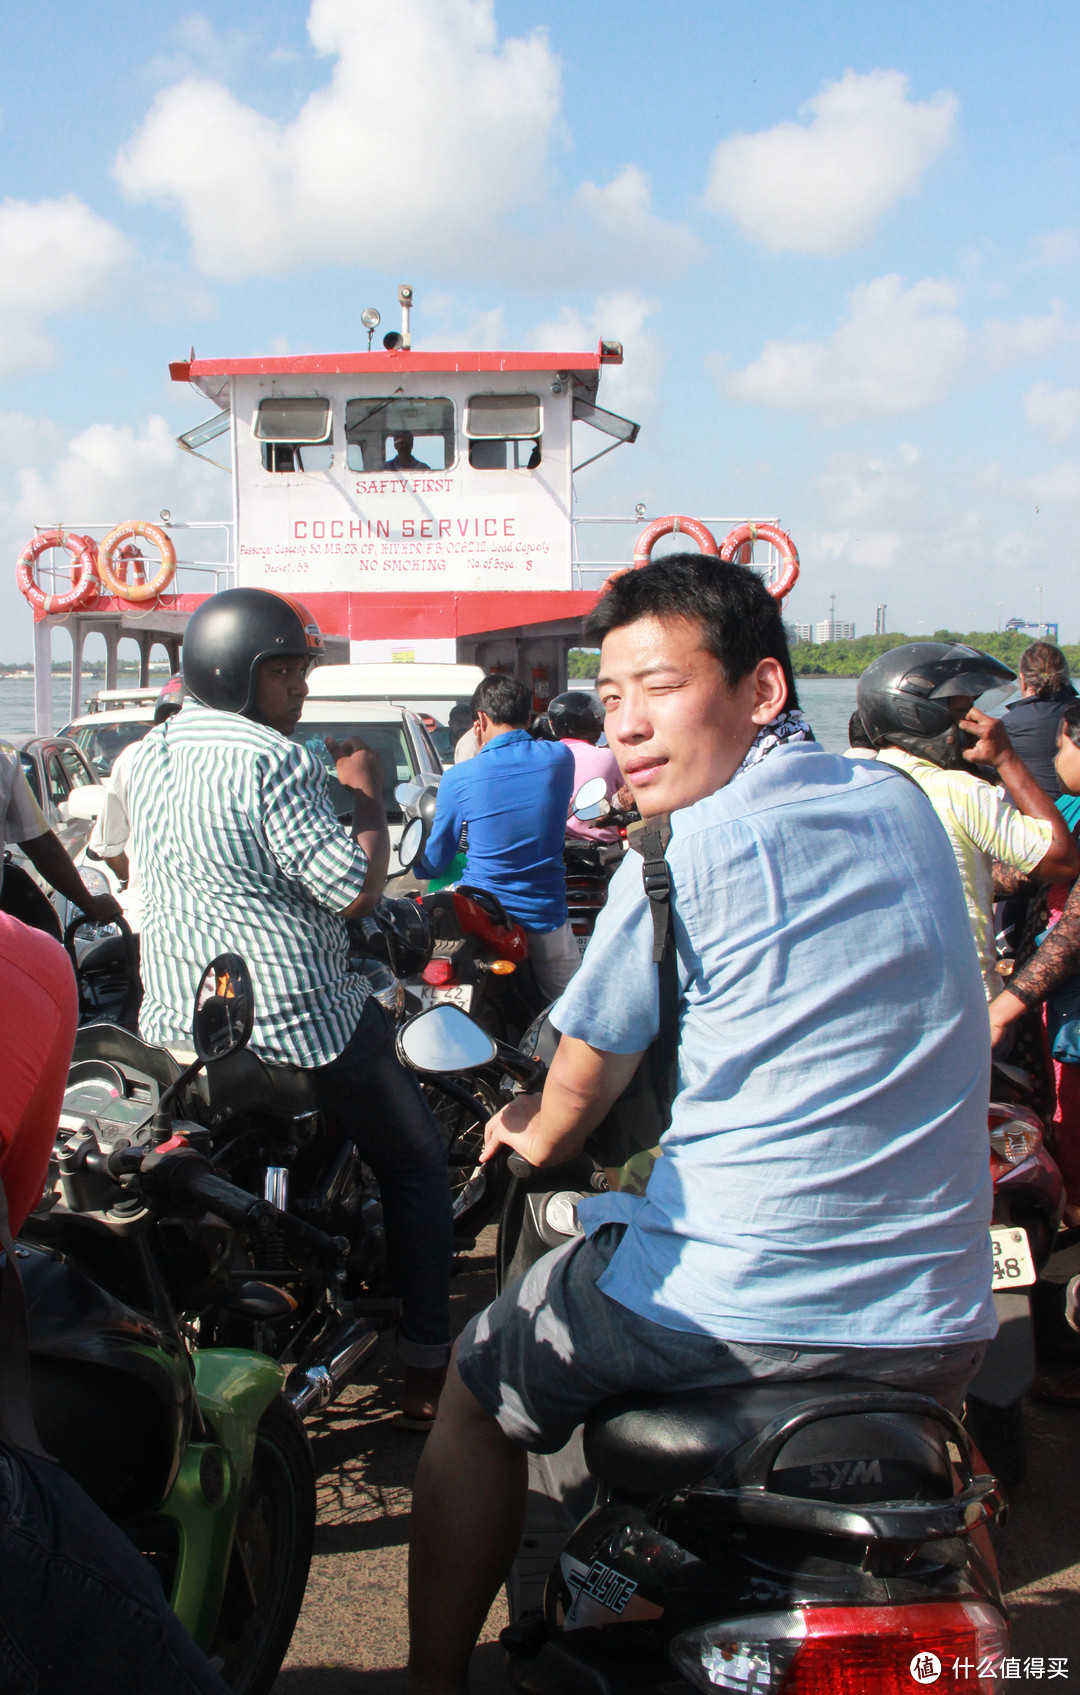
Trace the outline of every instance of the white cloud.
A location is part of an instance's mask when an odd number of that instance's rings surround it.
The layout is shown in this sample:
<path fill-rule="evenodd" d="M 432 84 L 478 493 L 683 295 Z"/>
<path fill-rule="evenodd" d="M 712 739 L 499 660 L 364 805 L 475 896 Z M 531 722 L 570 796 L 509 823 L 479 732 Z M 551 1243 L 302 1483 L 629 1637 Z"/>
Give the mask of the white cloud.
<path fill-rule="evenodd" d="M 180 206 L 188 225 L 201 271 L 215 277 L 236 277 L 321 262 L 374 264 L 464 257 L 503 215 L 544 195 L 547 155 L 559 112 L 560 70 L 543 31 L 499 42 L 491 0 L 315 0 L 307 24 L 314 48 L 335 60 L 330 79 L 288 123 L 265 116 L 210 80 L 188 79 L 159 94 L 144 125 L 117 159 L 116 174 L 131 199 Z"/>
<path fill-rule="evenodd" d="M 599 403 L 610 410 L 630 412 L 645 410 L 653 403 L 663 366 L 663 349 L 646 325 L 659 309 L 658 304 L 636 291 L 628 290 L 599 295 L 590 311 L 565 306 L 556 317 L 538 325 L 527 339 L 530 346 L 546 351 L 593 350 L 601 339 L 622 341 L 624 349 L 624 365 L 604 367 Z"/>
<path fill-rule="evenodd" d="M 100 295 L 106 283 L 118 273 L 129 251 L 125 236 L 72 193 L 58 200 L 31 202 L 6 199 L 0 204 L 0 332 L 0 373 L 48 363 L 56 350 L 44 326 L 48 318 L 91 301 Z"/>
<path fill-rule="evenodd" d="M 848 70 L 803 107 L 808 123 L 786 122 L 753 134 L 738 133 L 721 141 L 714 153 L 704 202 L 712 212 L 733 217 L 746 235 L 775 252 L 790 250 L 829 256 L 856 248 L 869 240 L 880 218 L 898 199 L 915 193 L 926 171 L 951 143 L 959 101 L 945 90 L 920 103 L 908 99 L 908 78 L 895 70 L 877 70 L 864 75 Z"/>
<path fill-rule="evenodd" d="M 14 414 L 0 414 L 0 463 L 11 465 L 4 450 L 9 440 L 24 447 L 23 458 L 36 449 L 37 462 L 14 471 L 0 505 L 0 553 L 13 559 L 38 524 L 63 523 L 67 529 L 97 522 L 119 522 L 126 518 L 155 518 L 164 506 L 178 519 L 229 517 L 231 504 L 228 477 L 178 450 L 172 429 L 163 417 L 153 416 L 140 428 L 97 423 L 65 442 L 57 425 L 47 418 L 27 419 Z M 25 602 L 16 589 L 13 572 L 0 579 L 0 649 L 7 658 L 24 658 L 31 650 L 31 618 Z M 201 557 L 212 557 L 216 539 L 211 532 L 199 541 Z M 185 554 L 184 532 L 179 532 L 178 552 Z"/>
<path fill-rule="evenodd" d="M 945 398 L 963 370 L 969 354 L 970 333 L 957 312 L 959 292 L 949 281 L 923 280 L 907 288 L 900 276 L 888 275 L 856 288 L 849 297 L 847 317 L 826 341 L 768 341 L 760 357 L 741 371 L 728 372 L 720 365 L 717 375 L 731 398 L 783 409 L 810 411 L 832 420 L 890 415 L 932 404 Z"/>
<path fill-rule="evenodd" d="M 1040 234 L 1032 243 L 1032 257 L 1028 265 L 1052 268 L 1072 266 L 1080 255 L 1080 230 L 1072 225 Z"/>
<path fill-rule="evenodd" d="M 1054 300 L 1043 314 L 1028 314 L 1014 320 L 988 320 L 983 326 L 984 353 L 990 364 L 999 369 L 1042 361 L 1061 347 L 1080 340 L 1080 331 L 1068 321 L 1065 305 L 1061 300 Z"/>
<path fill-rule="evenodd" d="M 656 214 L 648 178 L 634 165 L 621 169 L 604 185 L 586 181 L 562 201 L 552 196 L 548 155 L 562 137 L 560 65 L 542 28 L 522 37 L 499 39 L 493 0 L 312 0 L 307 26 L 314 49 L 335 61 L 327 81 L 284 123 L 238 100 L 219 80 L 192 74 L 160 93 L 143 125 L 117 157 L 115 172 L 130 199 L 180 208 L 193 242 L 196 265 L 207 276 L 233 278 L 320 264 L 438 266 L 442 276 L 484 274 L 535 288 L 562 281 L 589 288 L 649 265 L 651 273 L 670 275 L 701 258 L 705 247 L 691 231 Z M 211 55 L 222 45 L 201 17 L 192 25 L 192 47 Z"/>
<path fill-rule="evenodd" d="M 1050 384 L 1040 383 L 1031 388 L 1024 397 L 1025 411 L 1029 423 L 1053 444 L 1060 445 L 1069 440 L 1080 423 L 1080 388 L 1053 388 Z"/>

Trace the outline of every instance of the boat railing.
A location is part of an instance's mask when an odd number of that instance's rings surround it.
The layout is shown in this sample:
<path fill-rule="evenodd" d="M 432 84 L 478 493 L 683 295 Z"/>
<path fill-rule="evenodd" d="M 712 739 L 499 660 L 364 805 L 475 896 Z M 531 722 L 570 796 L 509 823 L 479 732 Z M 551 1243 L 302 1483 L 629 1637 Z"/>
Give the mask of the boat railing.
<path fill-rule="evenodd" d="M 594 516 L 576 516 L 572 521 L 572 589 L 596 593 L 613 573 L 627 569 L 632 564 L 635 537 L 651 520 L 639 513 L 632 517 Z M 760 540 L 754 548 L 754 562 L 768 583 L 776 580 L 782 567 L 779 549 Z M 738 518 L 706 516 L 700 519 L 721 543 L 729 531 L 744 520 Z M 662 539 L 654 555 L 658 557 L 664 552 L 677 551 L 684 545 L 677 534 Z M 691 552 L 697 550 L 696 543 L 688 538 L 685 544 Z M 762 523 L 776 523 L 775 519 L 758 519 Z M 605 530 L 616 533 L 605 535 Z"/>

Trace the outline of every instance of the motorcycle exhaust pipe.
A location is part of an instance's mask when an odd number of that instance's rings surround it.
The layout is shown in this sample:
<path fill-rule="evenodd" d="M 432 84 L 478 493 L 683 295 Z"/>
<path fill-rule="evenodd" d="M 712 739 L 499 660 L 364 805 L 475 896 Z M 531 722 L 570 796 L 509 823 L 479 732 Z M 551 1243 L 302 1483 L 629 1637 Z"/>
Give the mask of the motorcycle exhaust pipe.
<path fill-rule="evenodd" d="M 294 1374 L 285 1390 L 285 1395 L 295 1410 L 302 1418 L 322 1409 L 331 1401 L 355 1368 L 376 1344 L 379 1331 L 366 1320 L 358 1320 L 338 1326 L 315 1359 Z"/>

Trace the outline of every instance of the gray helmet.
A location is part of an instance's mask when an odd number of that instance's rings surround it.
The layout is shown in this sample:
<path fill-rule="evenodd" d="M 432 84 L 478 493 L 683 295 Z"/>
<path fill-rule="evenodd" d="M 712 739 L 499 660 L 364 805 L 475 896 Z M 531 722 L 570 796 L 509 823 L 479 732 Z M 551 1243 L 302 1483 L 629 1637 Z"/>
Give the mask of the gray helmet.
<path fill-rule="evenodd" d="M 603 707 L 595 693 L 573 690 L 557 695 L 548 705 L 547 716 L 556 741 L 565 737 L 579 739 L 595 744 L 603 730 L 605 716 Z"/>
<path fill-rule="evenodd" d="M 879 748 L 891 743 L 943 767 L 971 769 L 962 756 L 963 739 L 947 704 L 950 696 L 976 696 L 1015 679 L 1015 673 L 991 655 L 963 644 L 916 642 L 897 647 L 873 661 L 860 677 L 857 687 L 857 708 L 872 745 Z"/>

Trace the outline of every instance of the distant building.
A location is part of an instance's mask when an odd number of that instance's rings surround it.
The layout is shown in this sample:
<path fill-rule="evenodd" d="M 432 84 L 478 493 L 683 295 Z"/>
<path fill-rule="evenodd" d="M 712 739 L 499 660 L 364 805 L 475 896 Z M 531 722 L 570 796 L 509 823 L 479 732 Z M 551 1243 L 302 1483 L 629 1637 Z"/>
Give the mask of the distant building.
<path fill-rule="evenodd" d="M 812 623 L 796 623 L 787 627 L 794 635 L 794 641 L 812 644 L 814 641 L 814 633 Z"/>
<path fill-rule="evenodd" d="M 829 619 L 818 621 L 816 626 L 814 638 L 818 644 L 855 639 L 855 628 L 854 623 Z"/>

